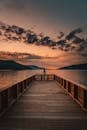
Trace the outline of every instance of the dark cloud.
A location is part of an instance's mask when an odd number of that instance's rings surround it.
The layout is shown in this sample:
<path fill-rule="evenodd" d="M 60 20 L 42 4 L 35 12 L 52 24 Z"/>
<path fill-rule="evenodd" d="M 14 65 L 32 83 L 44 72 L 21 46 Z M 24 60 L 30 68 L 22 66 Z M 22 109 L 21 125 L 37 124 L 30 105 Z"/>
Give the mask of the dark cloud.
<path fill-rule="evenodd" d="M 63 38 L 64 36 L 64 32 L 60 32 L 58 38 L 59 39 Z"/>
<path fill-rule="evenodd" d="M 80 28 L 76 28 L 78 29 L 75 29 L 69 33 L 66 37 L 67 40 L 71 40 L 71 39 L 75 38 L 75 35 L 83 32 L 84 31 Z"/>

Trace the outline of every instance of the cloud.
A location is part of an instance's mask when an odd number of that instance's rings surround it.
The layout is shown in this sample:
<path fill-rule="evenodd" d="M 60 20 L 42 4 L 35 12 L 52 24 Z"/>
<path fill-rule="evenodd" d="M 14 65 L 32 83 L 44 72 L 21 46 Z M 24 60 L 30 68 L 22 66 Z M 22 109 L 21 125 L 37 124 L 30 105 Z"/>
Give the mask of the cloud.
<path fill-rule="evenodd" d="M 75 35 L 83 32 L 84 31 L 80 28 L 76 28 L 78 29 L 75 29 L 69 33 L 66 37 L 67 40 L 71 40 L 71 39 L 75 38 Z"/>

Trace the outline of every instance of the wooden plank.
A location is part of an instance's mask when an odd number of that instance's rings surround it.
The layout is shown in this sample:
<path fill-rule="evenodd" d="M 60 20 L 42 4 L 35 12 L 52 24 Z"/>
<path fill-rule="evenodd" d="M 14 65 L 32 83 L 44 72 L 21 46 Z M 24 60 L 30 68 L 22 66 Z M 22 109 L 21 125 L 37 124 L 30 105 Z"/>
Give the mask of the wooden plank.
<path fill-rule="evenodd" d="M 78 104 L 68 95 L 66 93 L 55 81 L 33 81 L 35 82 L 31 83 L 31 87 L 29 87 L 28 91 L 24 93 L 24 95 L 19 100 L 7 113 L 7 114 L 0 119 L 0 129 L 3 130 L 9 130 L 14 128 L 14 130 L 30 130 L 46 130 L 44 129 L 51 130 L 58 130 L 56 129 L 65 130 L 87 130 L 87 113 L 83 111 L 82 110 Z"/>

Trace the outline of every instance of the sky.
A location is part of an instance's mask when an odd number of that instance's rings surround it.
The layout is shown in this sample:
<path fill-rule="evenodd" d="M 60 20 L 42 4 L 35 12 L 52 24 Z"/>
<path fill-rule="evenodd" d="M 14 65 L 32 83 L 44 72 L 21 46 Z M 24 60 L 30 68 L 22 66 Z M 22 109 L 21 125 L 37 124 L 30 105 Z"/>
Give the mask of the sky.
<path fill-rule="evenodd" d="M 8 24 L 15 24 L 19 26 L 22 26 L 26 28 L 30 28 L 36 32 L 38 33 L 42 32 L 46 35 L 50 35 L 54 37 L 58 36 L 57 35 L 60 31 L 64 31 L 66 34 L 74 28 L 81 27 L 79 26 L 84 27 L 87 23 L 87 0 L 0 0 L 0 21 L 2 21 Z"/>

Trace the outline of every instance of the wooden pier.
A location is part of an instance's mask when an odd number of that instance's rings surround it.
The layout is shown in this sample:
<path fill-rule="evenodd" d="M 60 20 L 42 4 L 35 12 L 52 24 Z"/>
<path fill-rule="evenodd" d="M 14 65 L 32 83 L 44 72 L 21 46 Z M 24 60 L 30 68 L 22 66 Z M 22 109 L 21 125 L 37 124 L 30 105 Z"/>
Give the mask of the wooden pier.
<path fill-rule="evenodd" d="M 20 81 L 12 86 L 7 87 L 1 90 L 0 93 L 0 116 L 1 114 L 0 121 L 0 130 L 87 130 L 87 88 L 85 88 L 85 87 L 67 80 L 55 75 L 46 75 L 44 78 L 44 75 L 33 75 L 33 76 L 23 80 L 24 81 Z"/>

